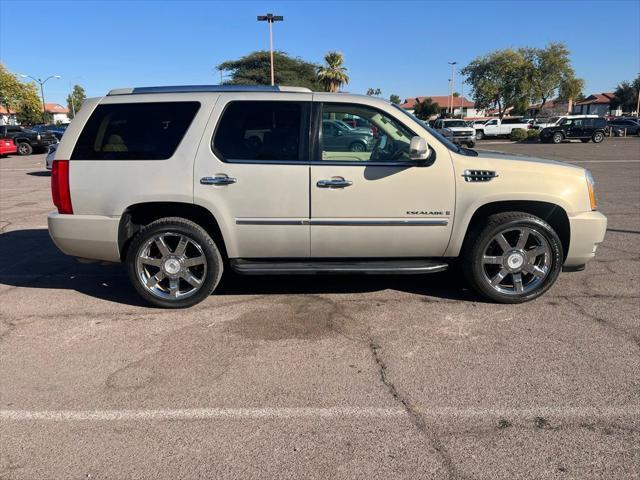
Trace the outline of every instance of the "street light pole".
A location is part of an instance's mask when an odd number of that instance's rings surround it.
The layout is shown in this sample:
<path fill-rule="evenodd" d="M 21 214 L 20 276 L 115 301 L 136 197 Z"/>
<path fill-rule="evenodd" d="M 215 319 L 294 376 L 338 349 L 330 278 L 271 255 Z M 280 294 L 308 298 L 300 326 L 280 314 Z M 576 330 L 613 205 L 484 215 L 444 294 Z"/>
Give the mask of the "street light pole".
<path fill-rule="evenodd" d="M 275 85 L 274 64 L 273 41 L 273 32 L 272 30 L 274 21 L 283 21 L 283 16 L 276 16 L 271 13 L 267 13 L 266 15 L 262 16 L 257 16 L 257 21 L 267 21 L 269 25 L 269 35 L 270 51 L 270 55 L 271 85 L 274 86 Z"/>
<path fill-rule="evenodd" d="M 46 123 L 46 107 L 44 94 L 44 90 L 43 85 L 49 80 L 53 78 L 55 79 L 59 79 L 62 77 L 58 75 L 52 75 L 48 77 L 44 80 L 27 75 L 21 74 L 20 76 L 23 78 L 29 78 L 39 84 L 41 92 L 42 105 L 43 111 L 42 119 L 43 123 Z"/>
<path fill-rule="evenodd" d="M 456 61 L 448 62 L 448 64 L 451 65 L 451 113 L 453 117 L 454 108 L 453 106 L 454 104 L 453 96 L 455 85 L 455 66 L 457 63 Z"/>

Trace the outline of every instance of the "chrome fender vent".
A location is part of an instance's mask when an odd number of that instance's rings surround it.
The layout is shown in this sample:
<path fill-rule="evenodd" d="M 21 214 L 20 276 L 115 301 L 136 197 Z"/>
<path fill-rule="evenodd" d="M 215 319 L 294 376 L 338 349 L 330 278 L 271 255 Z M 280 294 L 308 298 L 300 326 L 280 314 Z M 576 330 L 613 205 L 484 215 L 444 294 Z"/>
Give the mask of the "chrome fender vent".
<path fill-rule="evenodd" d="M 465 179 L 466 182 L 487 182 L 491 180 L 499 175 L 494 171 L 482 170 L 465 170 L 464 174 L 462 175 Z"/>

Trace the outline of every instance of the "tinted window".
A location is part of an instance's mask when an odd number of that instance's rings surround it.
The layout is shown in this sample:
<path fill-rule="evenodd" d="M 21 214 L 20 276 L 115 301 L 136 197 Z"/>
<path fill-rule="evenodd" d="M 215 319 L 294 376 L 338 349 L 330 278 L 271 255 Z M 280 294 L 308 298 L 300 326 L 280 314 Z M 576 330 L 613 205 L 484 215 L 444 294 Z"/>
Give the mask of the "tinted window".
<path fill-rule="evenodd" d="M 200 106 L 200 102 L 164 102 L 162 103 L 136 103 L 101 105 L 96 108 L 87 122 L 74 148 L 71 159 L 100 160 L 154 160 L 171 158 L 187 130 Z"/>
<path fill-rule="evenodd" d="M 240 101 L 230 103 L 225 110 L 215 133 L 213 141 L 213 148 L 216 155 L 225 160 L 272 160 L 295 161 L 301 159 L 301 132 L 303 128 L 302 116 L 303 104 L 299 102 L 274 101 Z"/>
<path fill-rule="evenodd" d="M 603 118 L 598 118 L 594 119 L 594 126 L 598 128 L 604 128 L 606 125 L 606 120 Z"/>
<path fill-rule="evenodd" d="M 508 119 L 503 119 L 502 124 L 515 124 L 524 123 L 522 119 L 518 118 L 510 118 Z"/>

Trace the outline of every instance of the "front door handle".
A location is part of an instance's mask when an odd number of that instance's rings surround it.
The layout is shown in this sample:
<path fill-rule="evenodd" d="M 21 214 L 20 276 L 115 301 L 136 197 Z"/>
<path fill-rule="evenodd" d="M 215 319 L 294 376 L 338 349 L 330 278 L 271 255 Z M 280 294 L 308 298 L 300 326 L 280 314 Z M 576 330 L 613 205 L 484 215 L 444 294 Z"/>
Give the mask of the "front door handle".
<path fill-rule="evenodd" d="M 217 174 L 213 177 L 202 177 L 200 180 L 200 184 L 205 185 L 228 185 L 233 184 L 237 182 L 237 178 L 232 178 L 225 174 Z"/>
<path fill-rule="evenodd" d="M 317 183 L 317 187 L 322 188 L 344 188 L 352 185 L 353 183 L 352 181 L 344 179 L 345 178 L 336 176 L 330 179 L 320 180 Z"/>

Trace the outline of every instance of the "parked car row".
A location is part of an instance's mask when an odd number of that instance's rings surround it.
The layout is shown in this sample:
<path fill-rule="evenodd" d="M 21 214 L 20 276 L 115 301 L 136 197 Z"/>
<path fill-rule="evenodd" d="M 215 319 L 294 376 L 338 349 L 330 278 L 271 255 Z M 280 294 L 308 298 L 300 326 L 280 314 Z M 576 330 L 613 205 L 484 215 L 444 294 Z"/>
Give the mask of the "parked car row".
<path fill-rule="evenodd" d="M 58 142 L 58 138 L 53 133 L 47 132 L 39 132 L 16 125 L 2 125 L 0 128 L 0 139 L 6 144 L 7 141 L 13 142 L 16 147 L 17 153 L 21 155 L 29 155 L 37 151 L 43 151 L 47 150 L 49 146 Z"/>

